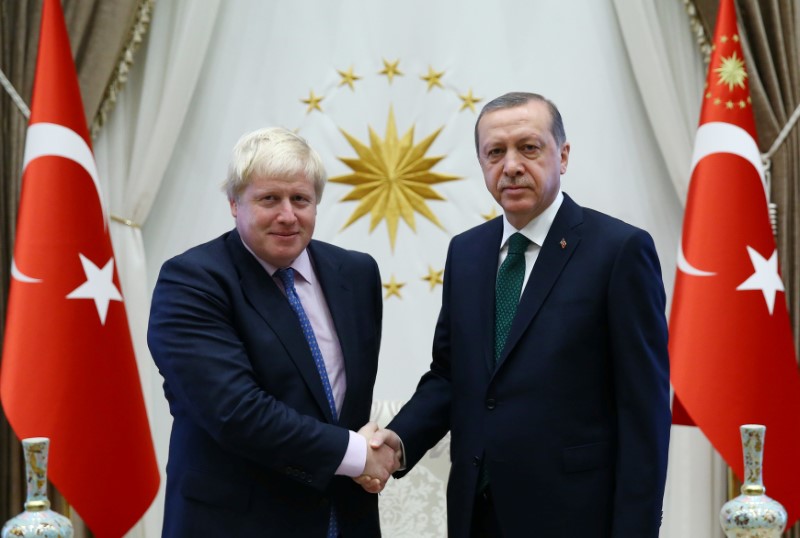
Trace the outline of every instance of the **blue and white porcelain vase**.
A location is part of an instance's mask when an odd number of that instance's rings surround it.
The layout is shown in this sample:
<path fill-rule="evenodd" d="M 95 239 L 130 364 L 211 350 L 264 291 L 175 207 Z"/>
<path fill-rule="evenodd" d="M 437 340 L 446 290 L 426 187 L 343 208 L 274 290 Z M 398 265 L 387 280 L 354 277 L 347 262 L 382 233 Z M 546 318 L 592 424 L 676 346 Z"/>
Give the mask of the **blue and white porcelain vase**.
<path fill-rule="evenodd" d="M 744 478 L 740 495 L 724 504 L 720 512 L 720 522 L 723 530 L 728 538 L 780 538 L 787 523 L 787 513 L 780 503 L 766 495 L 762 477 L 765 425 L 750 425 L 740 426 L 744 460 Z"/>
<path fill-rule="evenodd" d="M 73 538 L 73 526 L 69 519 L 60 514 L 50 510 L 50 503 L 47 497 L 47 467 L 49 444 L 49 438 L 29 438 L 22 441 L 26 466 L 27 490 L 27 497 L 24 506 L 25 511 L 11 519 L 4 525 L 0 537 L 5 538 Z"/>

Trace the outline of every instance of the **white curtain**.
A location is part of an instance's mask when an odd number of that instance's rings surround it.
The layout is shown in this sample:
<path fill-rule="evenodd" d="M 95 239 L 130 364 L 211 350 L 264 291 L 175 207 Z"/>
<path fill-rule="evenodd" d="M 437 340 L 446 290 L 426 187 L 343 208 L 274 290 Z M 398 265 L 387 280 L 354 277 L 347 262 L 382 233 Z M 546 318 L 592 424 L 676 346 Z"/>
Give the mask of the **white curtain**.
<path fill-rule="evenodd" d="M 536 91 L 553 99 L 561 109 L 572 148 L 569 171 L 563 178 L 563 189 L 581 204 L 604 211 L 650 231 L 657 245 L 667 291 L 671 294 L 682 209 L 674 181 L 689 164 L 672 163 L 663 153 L 661 139 L 649 121 L 650 105 L 641 92 L 611 0 L 499 0 L 493 3 L 447 0 L 384 3 L 359 0 L 288 2 L 237 0 L 224 3 L 187 1 L 157 2 L 147 45 L 121 101 L 97 145 L 97 159 L 111 183 L 113 213 L 143 225 L 141 230 L 115 225 L 115 244 L 159 458 L 163 466 L 170 424 L 157 374 L 144 344 L 148 300 L 160 265 L 168 258 L 233 226 L 226 201 L 219 189 L 232 145 L 243 132 L 271 124 L 297 129 L 321 154 L 331 177 L 351 171 L 338 158 L 356 156 L 340 129 L 369 145 L 368 125 L 383 139 L 391 108 L 399 135 L 414 127 L 414 143 L 442 128 L 427 154 L 444 157 L 432 170 L 462 178 L 433 186 L 446 199 L 425 201 L 442 226 L 436 226 L 417 212 L 414 229 L 401 221 L 392 250 L 385 219 L 371 232 L 365 218 L 342 228 L 358 203 L 340 201 L 352 188 L 329 182 L 318 215 L 316 238 L 371 253 L 378 260 L 384 280 L 402 283 L 399 294 L 385 298 L 384 336 L 375 395 L 381 401 L 406 400 L 429 363 L 433 326 L 438 310 L 440 288 L 421 278 L 442 268 L 447 244 L 452 235 L 483 221 L 483 216 L 499 209 L 484 188 L 471 137 L 476 114 L 463 104 L 468 92 L 482 99 L 475 107 L 507 91 Z M 160 496 L 147 518 L 146 536 L 158 536 L 163 500 Z M 401 517 L 386 501 L 404 495 L 382 495 L 382 517 Z M 337 71 L 351 69 L 358 77 L 352 90 Z M 384 62 L 397 62 L 401 74 L 389 81 Z M 307 111 L 310 92 L 323 97 L 319 110 Z M 438 458 L 431 482 L 447 480 Z M 441 87 L 423 80 L 431 71 L 440 72 Z M 403 521 L 393 519 L 391 537 L 402 536 Z M 673 517 L 684 517 L 666 509 L 665 530 Z M 706 533 L 688 532 L 669 536 L 702 536 Z M 415 536 L 442 536 L 415 531 Z"/>
<path fill-rule="evenodd" d="M 156 3 L 148 40 L 138 55 L 127 86 L 120 96 L 116 108 L 95 144 L 95 154 L 101 176 L 106 183 L 104 192 L 110 193 L 111 215 L 130 221 L 130 225 L 112 221 L 111 232 L 147 409 L 155 444 L 162 480 L 158 496 L 142 521 L 129 532 L 128 536 L 158 537 L 161 532 L 166 459 L 171 422 L 159 375 L 148 352 L 146 336 L 151 290 L 147 275 L 146 251 L 140 228 L 146 221 L 172 155 L 202 66 L 220 0 L 205 0 L 201 3 L 177 0 Z"/>
<path fill-rule="evenodd" d="M 660 1 L 654 0 L 613 0 L 625 45 L 646 112 L 671 179 L 683 204 L 688 190 L 690 166 L 694 138 L 699 119 L 700 106 L 705 78 L 705 67 L 694 37 L 690 30 L 688 15 L 681 0 Z"/>
<path fill-rule="evenodd" d="M 666 2 L 658 0 L 614 0 L 615 9 L 637 84 L 662 157 L 679 198 L 685 204 L 694 138 L 698 123 L 706 69 L 688 22 L 688 16 L 681 0 Z M 727 499 L 726 485 L 727 467 L 722 459 L 697 427 L 673 426 L 670 446 L 667 489 L 665 493 L 662 537 L 675 538 L 690 536 L 724 537 L 718 518 L 719 510 Z"/>

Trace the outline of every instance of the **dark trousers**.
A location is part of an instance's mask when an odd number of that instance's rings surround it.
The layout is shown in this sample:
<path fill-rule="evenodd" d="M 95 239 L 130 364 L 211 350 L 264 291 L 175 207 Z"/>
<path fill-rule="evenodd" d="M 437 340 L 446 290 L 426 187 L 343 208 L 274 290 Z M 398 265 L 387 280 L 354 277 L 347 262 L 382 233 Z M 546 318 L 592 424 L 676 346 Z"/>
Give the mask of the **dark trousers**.
<path fill-rule="evenodd" d="M 471 538 L 502 538 L 501 532 L 494 505 L 494 501 L 491 493 L 491 489 L 488 486 L 484 491 L 476 496 L 473 513 L 471 528 Z"/>

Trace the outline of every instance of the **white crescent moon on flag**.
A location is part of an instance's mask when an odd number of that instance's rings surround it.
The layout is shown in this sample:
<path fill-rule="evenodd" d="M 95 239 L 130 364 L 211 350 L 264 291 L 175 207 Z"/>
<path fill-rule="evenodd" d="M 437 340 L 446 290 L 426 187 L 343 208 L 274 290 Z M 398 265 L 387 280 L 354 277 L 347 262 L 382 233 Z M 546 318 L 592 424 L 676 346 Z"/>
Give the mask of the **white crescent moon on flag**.
<path fill-rule="evenodd" d="M 103 216 L 103 224 L 105 230 L 108 220 L 108 213 L 102 196 L 97 167 L 91 150 L 85 140 L 74 131 L 64 126 L 51 123 L 42 122 L 30 125 L 27 130 L 23 162 L 23 173 L 29 163 L 40 157 L 49 156 L 55 156 L 67 158 L 79 164 L 90 176 L 95 187 Z M 12 258 L 12 277 L 19 281 L 33 283 L 42 281 L 26 275 L 19 270 L 14 260 Z"/>
<path fill-rule="evenodd" d="M 701 125 L 698 129 L 696 137 L 690 175 L 694 173 L 694 169 L 702 159 L 712 154 L 723 153 L 733 154 L 741 157 L 751 163 L 759 175 L 763 187 L 765 191 L 765 200 L 768 199 L 766 182 L 760 152 L 754 139 L 747 131 L 733 124 L 724 122 L 711 122 Z M 685 258 L 681 241 L 678 253 L 677 261 L 678 269 L 687 274 L 695 276 L 712 276 L 717 273 L 702 270 L 695 267 Z"/>
<path fill-rule="evenodd" d="M 36 283 L 43 281 L 40 279 L 30 277 L 22 273 L 17 267 L 15 260 L 12 258 L 11 274 L 12 278 L 21 282 L 32 283 Z"/>

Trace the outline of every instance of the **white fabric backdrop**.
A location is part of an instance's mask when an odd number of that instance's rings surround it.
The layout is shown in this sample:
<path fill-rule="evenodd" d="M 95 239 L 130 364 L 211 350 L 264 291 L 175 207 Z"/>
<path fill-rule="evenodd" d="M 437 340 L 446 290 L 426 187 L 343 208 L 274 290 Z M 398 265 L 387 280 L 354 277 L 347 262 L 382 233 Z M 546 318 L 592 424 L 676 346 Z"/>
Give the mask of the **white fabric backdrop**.
<path fill-rule="evenodd" d="M 340 127 L 368 145 L 368 124 L 383 138 L 389 107 L 394 109 L 400 135 L 413 126 L 415 144 L 439 127 L 444 128 L 427 154 L 446 156 L 432 171 L 458 175 L 465 179 L 433 186 L 447 201 L 427 201 L 445 230 L 416 215 L 416 232 L 400 222 L 395 251 L 391 250 L 384 221 L 370 235 L 365 218 L 341 230 L 357 203 L 339 201 L 351 187 L 329 183 L 319 212 L 316 238 L 372 253 L 378 259 L 385 283 L 393 276 L 405 284 L 399 297 L 386 298 L 383 347 L 375 398 L 383 400 L 407 399 L 427 364 L 440 293 L 421 280 L 430 268 L 441 269 L 450 236 L 482 221 L 495 204 L 484 188 L 471 144 L 475 113 L 460 109 L 462 96 L 470 90 L 484 101 L 511 90 L 537 91 L 553 99 L 561 108 L 572 149 L 570 166 L 562 188 L 580 203 L 609 213 L 650 231 L 659 250 L 666 288 L 671 293 L 682 210 L 674 185 L 687 165 L 662 154 L 668 139 L 678 148 L 685 125 L 672 126 L 673 114 L 654 115 L 643 81 L 656 74 L 641 75 L 635 58 L 628 60 L 622 1 L 573 0 L 470 2 L 447 0 L 388 3 L 360 1 L 281 3 L 240 0 L 212 4 L 181 0 L 157 3 L 146 53 L 141 55 L 121 103 L 97 143 L 97 159 L 109 180 L 114 212 L 143 224 L 144 252 L 136 230 L 115 234 L 115 244 L 160 462 L 164 464 L 170 422 L 160 388 L 161 381 L 142 345 L 150 291 L 163 260 L 232 227 L 226 201 L 219 189 L 231 147 L 242 133 L 268 124 L 297 128 L 320 152 L 332 177 L 350 172 L 337 158 L 356 155 L 339 131 Z M 665 504 L 664 536 L 686 536 L 673 521 L 701 517 L 694 529 L 708 528 L 709 514 L 691 510 L 696 500 L 683 496 Z M 668 17 L 655 17 L 668 27 L 653 47 L 670 49 L 679 41 L 684 52 L 692 50 L 689 31 L 673 33 L 668 25 L 680 25 L 681 0 L 673 0 Z M 703 491 L 714 478 L 704 462 L 698 467 L 683 453 L 670 463 L 690 468 L 688 489 L 699 476 Z M 398 61 L 402 73 L 390 84 L 380 72 L 383 60 Z M 147 536 L 159 536 L 160 497 L 147 520 Z M 442 72 L 442 87 L 429 90 L 420 78 L 431 68 Z M 337 71 L 351 67 L 360 78 L 353 89 L 341 85 Z M 305 112 L 309 89 L 324 97 L 321 111 Z M 655 136 L 648 117 L 655 121 L 674 134 Z M 691 91 L 670 102 L 680 109 Z M 697 116 L 685 111 L 680 117 L 694 125 Z M 669 69 L 682 71 L 672 56 Z M 707 507 L 714 519 L 718 506 Z"/>
<path fill-rule="evenodd" d="M 613 0 L 633 70 L 654 134 L 679 198 L 685 203 L 689 179 L 689 167 L 700 110 L 701 94 L 705 79 L 706 69 L 694 40 L 682 2 L 666 2 L 654 0 Z M 665 515 L 662 536 L 689 536 L 724 537 L 716 514 L 727 498 L 726 483 L 727 466 L 700 430 L 694 427 L 673 426 L 670 447 L 667 487 L 663 507 Z"/>
<path fill-rule="evenodd" d="M 205 0 L 202 4 L 190 1 L 158 2 L 148 39 L 139 54 L 125 91 L 120 95 L 116 108 L 95 144 L 95 153 L 100 175 L 105 183 L 104 192 L 109 193 L 111 214 L 136 224 L 131 227 L 112 221 L 112 238 L 147 409 L 162 477 L 158 496 L 143 520 L 128 533 L 129 537 L 158 537 L 161 533 L 166 462 L 171 422 L 159 375 L 147 349 L 146 332 L 152 288 L 147 278 L 146 252 L 139 226 L 146 222 L 173 151 L 197 80 L 214 23 L 219 0 Z"/>

